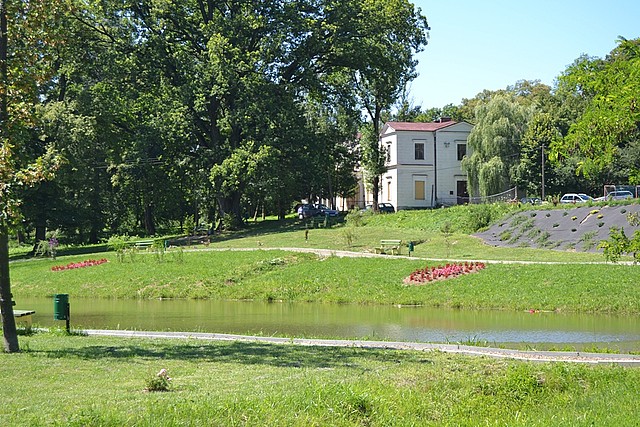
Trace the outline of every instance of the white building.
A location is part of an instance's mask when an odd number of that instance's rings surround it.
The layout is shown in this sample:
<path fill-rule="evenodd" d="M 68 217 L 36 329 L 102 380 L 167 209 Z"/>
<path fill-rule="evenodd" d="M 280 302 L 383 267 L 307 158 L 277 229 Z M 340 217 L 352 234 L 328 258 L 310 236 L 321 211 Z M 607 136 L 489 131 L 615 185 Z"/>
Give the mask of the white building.
<path fill-rule="evenodd" d="M 470 123 L 444 120 L 438 122 L 424 123 L 398 122 L 387 122 L 381 132 L 380 141 L 387 153 L 387 171 L 381 176 L 379 202 L 389 202 L 398 210 L 404 209 L 429 208 L 441 205 L 452 205 L 468 202 L 467 177 L 460 167 L 462 158 L 467 154 L 467 139 L 473 127 Z"/>

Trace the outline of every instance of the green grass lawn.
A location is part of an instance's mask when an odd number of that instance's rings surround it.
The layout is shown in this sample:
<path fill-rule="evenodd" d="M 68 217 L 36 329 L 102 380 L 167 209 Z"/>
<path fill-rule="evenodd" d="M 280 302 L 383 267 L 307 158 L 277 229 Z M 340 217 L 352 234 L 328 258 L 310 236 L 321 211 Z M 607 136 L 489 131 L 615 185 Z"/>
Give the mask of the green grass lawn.
<path fill-rule="evenodd" d="M 629 368 L 558 363 L 530 363 L 427 352 L 293 346 L 257 343 L 126 339 L 107 337 L 66 336 L 50 333 L 21 337 L 23 352 L 18 354 L 0 354 L 0 395 L 0 424 L 8 426 L 149 426 L 208 425 L 241 426 L 267 425 L 316 426 L 500 425 L 521 426 L 548 426 L 635 425 L 640 417 L 640 370 Z M 170 392 L 145 392 L 146 381 L 164 367 L 172 378 Z"/>
<path fill-rule="evenodd" d="M 135 339 L 70 335 L 54 330 L 20 337 L 21 354 L 0 354 L 0 425 L 23 426 L 58 425 L 62 426 L 251 425 L 349 426 L 474 425 L 547 426 L 636 425 L 640 415 L 640 371 L 630 368 L 562 363 L 536 363 L 427 352 L 295 346 L 258 343 Z M 305 228 L 310 225 L 293 219 L 252 224 L 243 231 L 215 236 L 207 249 L 307 247 L 371 252 L 383 238 L 417 242 L 415 256 L 428 258 L 496 260 L 477 273 L 421 286 L 404 286 L 402 280 L 416 269 L 443 262 L 392 257 L 374 258 L 341 258 L 279 250 L 225 251 L 175 249 L 163 254 L 131 253 L 121 263 L 114 252 L 90 254 L 62 250 L 60 258 L 17 261 L 10 266 L 14 298 L 68 293 L 73 297 L 116 298 L 195 298 L 306 301 L 363 304 L 420 304 L 429 306 L 513 310 L 536 309 L 581 312 L 603 312 L 637 316 L 640 312 L 640 288 L 637 284 L 637 266 L 584 263 L 603 260 L 602 254 L 488 247 L 467 232 L 470 224 L 515 208 L 502 206 L 492 211 L 454 209 L 369 216 L 324 228 Z M 170 392 L 145 392 L 146 382 L 164 367 L 172 378 Z M 99 266 L 52 272 L 51 267 L 103 256 L 110 261 Z M 562 262 L 569 264 L 502 264 L 503 260 Z M 449 223 L 450 234 L 441 231 Z"/>

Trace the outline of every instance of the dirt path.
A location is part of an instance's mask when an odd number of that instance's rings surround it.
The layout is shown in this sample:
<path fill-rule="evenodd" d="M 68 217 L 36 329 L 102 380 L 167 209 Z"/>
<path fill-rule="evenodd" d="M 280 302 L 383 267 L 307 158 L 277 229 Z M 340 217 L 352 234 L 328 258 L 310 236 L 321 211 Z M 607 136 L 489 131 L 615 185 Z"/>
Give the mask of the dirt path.
<path fill-rule="evenodd" d="M 377 258 L 404 259 L 419 261 L 448 262 L 482 262 L 486 264 L 531 264 L 554 265 L 583 265 L 590 264 L 613 265 L 612 263 L 604 261 L 583 262 L 585 261 L 573 262 L 535 261 L 507 260 L 500 260 L 462 259 L 421 257 L 401 255 L 393 255 L 377 254 L 369 252 L 360 252 L 314 248 L 276 247 L 261 247 L 257 248 L 202 248 L 187 250 L 188 251 L 279 251 L 297 252 L 308 253 L 314 253 L 320 256 L 355 257 Z M 619 261 L 614 265 L 637 265 L 630 261 Z"/>
<path fill-rule="evenodd" d="M 412 350 L 419 351 L 438 351 L 448 353 L 455 353 L 467 355 L 540 362 L 561 362 L 595 364 L 614 364 L 623 366 L 640 367 L 640 355 L 593 353 L 571 352 L 526 351 L 448 344 L 433 344 L 429 343 L 350 340 L 307 339 L 251 336 L 227 334 L 184 332 L 161 332 L 114 330 L 84 330 L 90 336 L 111 336 L 131 338 L 191 339 L 200 340 L 255 342 L 279 345 L 293 345 L 327 347 L 350 347 L 374 349 Z"/>

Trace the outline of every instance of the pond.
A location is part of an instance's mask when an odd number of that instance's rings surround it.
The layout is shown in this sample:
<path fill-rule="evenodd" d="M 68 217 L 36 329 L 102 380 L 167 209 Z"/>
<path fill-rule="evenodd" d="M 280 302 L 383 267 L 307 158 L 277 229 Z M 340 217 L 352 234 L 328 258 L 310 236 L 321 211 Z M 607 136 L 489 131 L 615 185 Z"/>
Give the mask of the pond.
<path fill-rule="evenodd" d="M 557 348 L 568 346 L 575 348 L 594 346 L 616 349 L 640 351 L 640 317 L 535 312 L 476 311 L 406 306 L 348 305 L 310 303 L 284 303 L 196 300 L 138 300 L 74 299 L 70 296 L 71 328 L 202 332 L 316 338 L 367 339 L 415 342 L 513 344 L 548 344 Z M 64 326 L 65 322 L 53 320 L 53 298 L 19 298 L 15 309 L 36 309 L 33 323 L 42 326 Z"/>

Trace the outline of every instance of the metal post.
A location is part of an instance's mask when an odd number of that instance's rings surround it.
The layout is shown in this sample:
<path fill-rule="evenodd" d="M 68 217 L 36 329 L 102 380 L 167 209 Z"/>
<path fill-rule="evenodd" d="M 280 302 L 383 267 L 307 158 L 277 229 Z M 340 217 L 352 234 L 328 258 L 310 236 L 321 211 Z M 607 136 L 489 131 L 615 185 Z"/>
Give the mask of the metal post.
<path fill-rule="evenodd" d="M 542 186 L 541 191 L 541 200 L 544 201 L 545 197 L 545 177 L 544 173 L 545 171 L 544 150 L 544 145 L 541 145 L 541 177 L 542 183 L 541 181 Z"/>
<path fill-rule="evenodd" d="M 66 307 L 66 329 L 67 333 L 70 333 L 70 304 L 71 303 L 67 302 Z"/>

